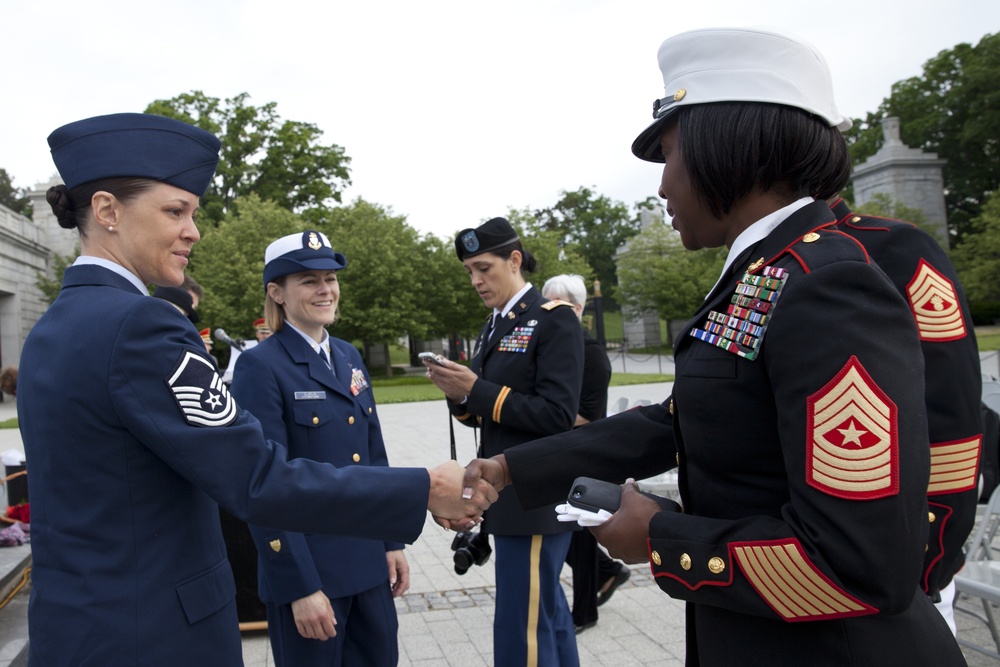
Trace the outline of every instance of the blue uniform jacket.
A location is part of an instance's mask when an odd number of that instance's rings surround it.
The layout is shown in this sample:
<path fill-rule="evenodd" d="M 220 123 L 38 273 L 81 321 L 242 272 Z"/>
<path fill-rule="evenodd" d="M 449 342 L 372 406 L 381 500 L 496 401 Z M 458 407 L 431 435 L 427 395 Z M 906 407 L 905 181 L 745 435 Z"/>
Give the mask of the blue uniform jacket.
<path fill-rule="evenodd" d="M 360 467 L 345 470 L 303 459 L 287 462 L 285 447 L 265 440 L 257 419 L 236 407 L 193 325 L 169 303 L 139 293 L 127 280 L 100 266 L 84 265 L 67 268 L 60 295 L 27 336 L 20 362 L 18 409 L 31 486 L 33 582 L 29 612 L 31 666 L 243 665 L 235 602 L 235 588 L 218 517 L 217 502 L 243 521 L 301 531 L 346 534 L 413 542 L 424 525 L 429 479 L 425 470 Z"/>
<path fill-rule="evenodd" d="M 235 370 L 232 390 L 240 405 L 260 420 L 266 437 L 286 445 L 290 458 L 307 458 L 331 463 L 341 469 L 350 466 L 388 466 L 388 461 L 367 371 L 356 348 L 344 341 L 330 337 L 332 372 L 298 332 L 286 326 L 253 349 L 241 355 Z M 262 600 L 284 605 L 322 589 L 329 598 L 344 597 L 365 591 L 388 580 L 385 550 L 402 548 L 401 544 L 352 537 L 297 533 L 250 525 L 259 556 L 259 590 Z M 333 511 L 350 511 L 349 506 Z"/>

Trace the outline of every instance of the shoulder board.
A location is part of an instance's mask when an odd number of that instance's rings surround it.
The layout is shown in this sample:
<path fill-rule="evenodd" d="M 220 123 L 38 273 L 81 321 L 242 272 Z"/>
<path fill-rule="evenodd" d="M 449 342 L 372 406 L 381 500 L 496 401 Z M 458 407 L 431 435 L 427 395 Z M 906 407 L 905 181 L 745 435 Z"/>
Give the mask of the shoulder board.
<path fill-rule="evenodd" d="M 843 261 L 856 261 L 866 263 L 870 263 L 869 257 L 861 243 L 849 235 L 836 229 L 820 229 L 804 235 L 791 244 L 787 250 L 793 253 L 796 260 L 807 272 L 832 263 Z"/>
<path fill-rule="evenodd" d="M 541 308 L 547 310 L 551 310 L 556 307 L 561 306 L 568 306 L 572 307 L 573 304 L 569 302 L 564 300 L 556 299 L 541 305 Z"/>

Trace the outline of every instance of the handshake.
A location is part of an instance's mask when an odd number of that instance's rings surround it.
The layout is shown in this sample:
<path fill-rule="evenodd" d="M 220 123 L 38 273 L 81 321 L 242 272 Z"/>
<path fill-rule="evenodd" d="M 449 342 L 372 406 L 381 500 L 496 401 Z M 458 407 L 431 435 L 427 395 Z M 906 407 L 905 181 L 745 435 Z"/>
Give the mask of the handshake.
<path fill-rule="evenodd" d="M 446 529 L 460 531 L 472 528 L 481 522 L 483 513 L 498 497 L 499 492 L 509 483 L 509 473 L 504 464 L 494 459 L 474 459 L 465 470 L 456 461 L 449 461 L 429 470 L 431 484 L 428 502 L 428 508 L 437 523 Z"/>

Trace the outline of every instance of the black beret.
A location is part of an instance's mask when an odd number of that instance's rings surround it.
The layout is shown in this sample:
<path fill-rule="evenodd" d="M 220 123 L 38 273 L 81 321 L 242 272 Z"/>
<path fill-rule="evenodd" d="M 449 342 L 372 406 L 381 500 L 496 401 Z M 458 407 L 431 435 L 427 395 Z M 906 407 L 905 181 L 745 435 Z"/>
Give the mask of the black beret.
<path fill-rule="evenodd" d="M 179 287 L 161 286 L 157 286 L 153 294 L 154 297 L 167 301 L 179 308 L 188 318 L 193 323 L 197 323 L 200 319 L 196 311 L 193 306 L 193 299 L 190 293 Z"/>
<path fill-rule="evenodd" d="M 497 217 L 489 220 L 478 227 L 462 230 L 457 236 L 454 243 L 457 255 L 460 261 L 518 242 L 519 238 L 510 223 L 505 218 Z"/>
<path fill-rule="evenodd" d="M 220 140 L 211 133 L 184 122 L 152 114 L 124 113 L 88 118 L 65 125 L 52 132 L 47 139 L 53 159 L 67 189 L 98 179 L 120 177 L 148 178 L 173 185 L 200 197 L 208 189 L 219 159 Z"/>

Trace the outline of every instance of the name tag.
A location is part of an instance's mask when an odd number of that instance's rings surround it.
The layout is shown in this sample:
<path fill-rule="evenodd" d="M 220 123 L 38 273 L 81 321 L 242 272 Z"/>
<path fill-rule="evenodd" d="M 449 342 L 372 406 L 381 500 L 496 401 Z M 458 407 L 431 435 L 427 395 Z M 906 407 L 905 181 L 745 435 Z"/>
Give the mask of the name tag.
<path fill-rule="evenodd" d="M 325 400 L 326 396 L 326 391 L 302 391 L 300 392 L 294 392 L 294 400 Z"/>

